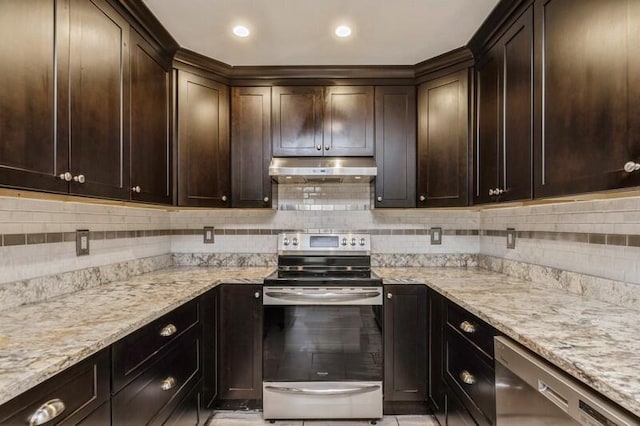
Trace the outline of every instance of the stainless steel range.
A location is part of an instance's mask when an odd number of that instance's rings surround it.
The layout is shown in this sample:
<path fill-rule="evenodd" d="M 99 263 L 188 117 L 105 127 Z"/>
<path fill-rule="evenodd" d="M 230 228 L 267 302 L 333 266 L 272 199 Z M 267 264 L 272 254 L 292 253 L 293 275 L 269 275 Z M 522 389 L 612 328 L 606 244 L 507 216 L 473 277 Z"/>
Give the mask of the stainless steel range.
<path fill-rule="evenodd" d="M 371 271 L 369 234 L 299 234 L 281 234 L 278 238 L 278 270 L 264 280 L 263 406 L 265 419 L 377 419 L 382 417 L 383 403 L 382 385 L 383 367 L 382 317 L 382 281 Z"/>

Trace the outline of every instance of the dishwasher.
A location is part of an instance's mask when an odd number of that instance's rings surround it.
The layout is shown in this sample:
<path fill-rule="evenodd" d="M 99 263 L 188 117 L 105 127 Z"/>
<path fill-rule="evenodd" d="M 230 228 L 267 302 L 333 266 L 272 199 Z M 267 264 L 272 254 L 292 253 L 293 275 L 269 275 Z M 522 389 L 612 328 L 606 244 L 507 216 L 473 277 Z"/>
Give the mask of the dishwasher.
<path fill-rule="evenodd" d="M 640 419 L 634 417 L 558 369 L 531 352 L 506 337 L 494 337 L 495 359 L 496 426 L 531 426 L 598 425 L 613 426 L 640 425 Z"/>

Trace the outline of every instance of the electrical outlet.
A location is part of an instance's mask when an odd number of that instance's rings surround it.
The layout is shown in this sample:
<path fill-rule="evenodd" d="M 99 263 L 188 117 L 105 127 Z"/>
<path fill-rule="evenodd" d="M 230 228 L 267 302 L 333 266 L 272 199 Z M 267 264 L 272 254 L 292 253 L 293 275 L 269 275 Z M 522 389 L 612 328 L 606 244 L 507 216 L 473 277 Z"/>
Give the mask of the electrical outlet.
<path fill-rule="evenodd" d="M 204 244 L 214 244 L 214 237 L 215 233 L 214 231 L 214 227 L 210 226 L 206 226 L 204 227 L 203 236 L 203 240 Z"/>
<path fill-rule="evenodd" d="M 515 249 L 516 243 L 516 230 L 513 228 L 507 228 L 506 239 L 506 245 L 507 249 Z"/>
<path fill-rule="evenodd" d="M 76 230 L 76 252 L 77 256 L 82 256 L 90 254 L 90 241 L 89 230 Z"/>
<path fill-rule="evenodd" d="M 434 227 L 430 228 L 430 239 L 431 245 L 441 245 L 442 243 L 442 228 L 440 227 Z"/>

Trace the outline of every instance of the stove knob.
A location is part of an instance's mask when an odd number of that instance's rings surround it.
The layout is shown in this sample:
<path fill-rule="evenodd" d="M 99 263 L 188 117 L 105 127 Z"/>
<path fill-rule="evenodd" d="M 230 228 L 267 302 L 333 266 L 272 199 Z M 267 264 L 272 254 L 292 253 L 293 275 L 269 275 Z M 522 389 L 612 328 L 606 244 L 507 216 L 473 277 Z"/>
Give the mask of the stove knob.
<path fill-rule="evenodd" d="M 283 241 L 283 244 L 286 246 L 288 246 L 290 242 L 288 238 L 286 236 Z"/>
<path fill-rule="evenodd" d="M 292 240 L 292 242 L 293 246 L 297 246 L 298 244 L 298 239 L 294 237 Z"/>
<path fill-rule="evenodd" d="M 360 246 L 364 246 L 366 243 L 366 242 L 365 238 L 361 238 L 359 242 Z"/>
<path fill-rule="evenodd" d="M 357 239 L 353 238 L 351 240 L 351 245 L 354 246 L 356 245 L 356 240 Z"/>
<path fill-rule="evenodd" d="M 347 244 L 347 240 L 346 238 L 342 238 L 342 243 L 341 241 L 342 246 L 346 246 Z"/>

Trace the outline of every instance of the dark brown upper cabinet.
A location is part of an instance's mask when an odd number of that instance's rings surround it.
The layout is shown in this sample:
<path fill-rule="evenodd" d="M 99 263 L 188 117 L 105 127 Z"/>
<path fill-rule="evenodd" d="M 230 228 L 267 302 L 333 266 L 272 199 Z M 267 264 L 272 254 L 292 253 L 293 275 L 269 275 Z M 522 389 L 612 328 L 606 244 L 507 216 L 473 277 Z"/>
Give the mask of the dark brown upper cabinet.
<path fill-rule="evenodd" d="M 277 157 L 296 156 L 323 156 L 323 87 L 289 87 L 273 86 L 272 91 L 273 143 L 273 155 Z"/>
<path fill-rule="evenodd" d="M 624 172 L 624 164 L 630 161 L 640 162 L 640 63 L 638 56 L 640 45 L 640 7 L 637 0 L 618 0 L 605 2 L 598 0 L 537 0 L 535 4 L 535 49 L 536 79 L 535 120 L 536 132 L 534 156 L 535 170 L 535 196 L 540 197 L 604 190 L 640 185 L 640 172 Z"/>
<path fill-rule="evenodd" d="M 68 9 L 63 6 L 58 10 L 62 20 L 68 18 L 68 26 L 60 25 L 61 31 L 69 29 L 68 48 L 58 51 L 58 62 L 64 68 L 68 62 L 68 82 L 58 85 L 58 92 L 61 100 L 68 97 L 68 113 L 62 109 L 57 114 L 68 119 L 68 129 L 60 128 L 58 144 L 69 143 L 70 158 L 69 171 L 73 179 L 69 182 L 70 193 L 119 199 L 130 199 L 129 174 L 129 23 L 104 0 L 70 0 Z"/>
<path fill-rule="evenodd" d="M 171 204 L 172 200 L 171 158 L 172 148 L 169 122 L 170 112 L 170 67 L 167 60 L 136 32 L 132 30 L 130 47 L 131 129 L 131 200 L 165 204 Z"/>
<path fill-rule="evenodd" d="M 231 168 L 232 178 L 231 183 L 232 207 L 271 207 L 271 179 L 268 173 L 268 169 L 271 157 L 271 87 L 236 87 L 231 89 Z"/>
<path fill-rule="evenodd" d="M 468 204 L 468 145 L 469 125 L 468 108 L 469 100 L 468 77 L 469 72 L 466 68 L 421 84 L 418 89 L 418 192 L 417 207 L 464 206 Z"/>
<path fill-rule="evenodd" d="M 416 169 L 416 121 L 415 86 L 377 86 L 375 90 L 375 119 L 376 129 L 375 140 L 376 160 L 378 171 L 375 183 L 376 188 L 375 197 L 375 207 L 415 207 Z"/>
<path fill-rule="evenodd" d="M 26 2 L 22 0 L 3 0 L 0 4 L 0 36 L 3 41 L 0 51 L 0 74 L 0 140 L 0 184 L 17 188 L 37 188 L 48 191 L 68 192 L 68 183 L 57 176 L 68 168 L 68 145 L 57 146 L 55 115 L 56 106 L 55 89 L 55 4 L 55 0 L 37 0 Z"/>
<path fill-rule="evenodd" d="M 326 156 L 373 156 L 374 152 L 374 88 L 370 86 L 336 86 L 325 88 L 324 111 L 324 129 L 323 146 Z"/>
<path fill-rule="evenodd" d="M 476 116 L 474 194 L 474 203 L 518 200 L 531 198 L 533 119 L 532 103 L 533 99 L 533 34 L 532 11 L 529 7 L 505 32 L 487 54 L 480 58 L 476 67 Z"/>
<path fill-rule="evenodd" d="M 210 79 L 179 70 L 178 75 L 178 194 L 179 205 L 184 206 L 213 207 L 224 207 L 229 205 L 229 94 L 227 86 Z"/>

